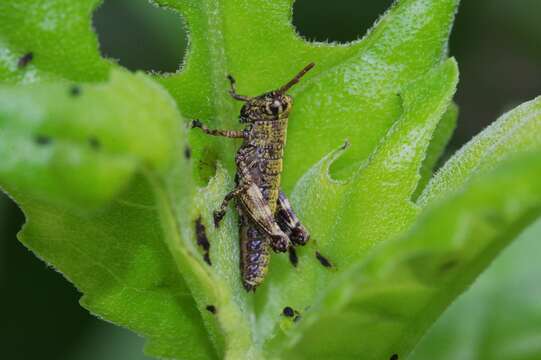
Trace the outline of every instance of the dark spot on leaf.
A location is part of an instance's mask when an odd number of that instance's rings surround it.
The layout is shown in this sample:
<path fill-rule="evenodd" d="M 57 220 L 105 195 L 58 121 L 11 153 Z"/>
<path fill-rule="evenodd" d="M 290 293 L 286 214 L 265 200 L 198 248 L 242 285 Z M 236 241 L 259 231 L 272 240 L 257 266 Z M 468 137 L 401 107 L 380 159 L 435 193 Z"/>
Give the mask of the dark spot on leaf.
<path fill-rule="evenodd" d="M 34 56 L 32 52 L 29 52 L 19 58 L 17 66 L 21 69 L 25 67 L 33 60 Z"/>
<path fill-rule="evenodd" d="M 69 94 L 74 97 L 78 97 L 81 93 L 81 88 L 77 85 L 72 85 L 69 90 Z"/>
<path fill-rule="evenodd" d="M 459 261 L 455 259 L 451 259 L 441 264 L 440 269 L 441 272 L 446 272 L 454 268 L 458 265 Z"/>
<path fill-rule="evenodd" d="M 186 159 L 190 159 L 191 157 L 191 148 L 188 146 L 186 146 L 184 150 L 184 155 Z"/>
<path fill-rule="evenodd" d="M 217 310 L 215 306 L 213 305 L 208 305 L 207 307 L 206 305 L 206 310 L 213 314 L 216 314 Z"/>
<path fill-rule="evenodd" d="M 490 211 L 484 214 L 484 216 L 485 220 L 490 224 L 495 227 L 499 227 L 506 223 L 504 216 L 500 213 L 496 211 Z"/>
<path fill-rule="evenodd" d="M 390 360 L 398 360 L 399 358 L 398 354 L 393 354 L 390 358 Z"/>
<path fill-rule="evenodd" d="M 328 268 L 332 268 L 333 266 L 332 264 L 327 258 L 322 255 L 321 255 L 317 250 L 315 254 L 316 256 L 316 257 L 321 264 L 323 266 Z"/>
<path fill-rule="evenodd" d="M 206 185 L 210 180 L 216 173 L 217 169 L 218 153 L 214 149 L 210 148 L 204 148 L 201 153 L 201 157 L 197 165 L 201 178 L 200 185 Z"/>
<path fill-rule="evenodd" d="M 42 135 L 37 135 L 34 140 L 37 145 L 43 146 L 51 144 L 52 140 L 50 137 Z"/>
<path fill-rule="evenodd" d="M 295 267 L 297 267 L 298 263 L 298 257 L 295 248 L 292 246 L 291 245 L 288 249 L 289 256 L 289 260 L 291 264 Z"/>
<path fill-rule="evenodd" d="M 197 243 L 204 251 L 203 258 L 208 265 L 212 265 L 209 252 L 210 250 L 210 244 L 208 238 L 206 234 L 206 229 L 202 222 L 201 217 L 198 217 L 195 222 L 195 231 L 196 235 Z"/>
<path fill-rule="evenodd" d="M 89 145 L 95 150 L 99 150 L 101 146 L 101 144 L 97 138 L 93 137 L 92 137 L 88 139 L 88 141 Z"/>
<path fill-rule="evenodd" d="M 205 252 L 203 256 L 204 261 L 209 265 L 212 265 L 212 263 L 210 259 L 210 255 L 209 252 Z"/>
<path fill-rule="evenodd" d="M 284 316 L 289 317 L 293 317 L 295 314 L 295 312 L 291 307 L 287 306 L 283 309 L 282 313 Z"/>

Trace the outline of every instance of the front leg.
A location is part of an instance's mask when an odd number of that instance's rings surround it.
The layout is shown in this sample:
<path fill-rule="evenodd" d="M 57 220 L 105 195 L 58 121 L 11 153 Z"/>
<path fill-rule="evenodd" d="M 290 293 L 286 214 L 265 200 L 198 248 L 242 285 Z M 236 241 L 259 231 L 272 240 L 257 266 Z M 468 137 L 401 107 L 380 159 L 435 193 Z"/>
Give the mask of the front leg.
<path fill-rule="evenodd" d="M 304 245 L 309 241 L 310 234 L 302 224 L 293 210 L 289 201 L 282 190 L 280 192 L 277 202 L 276 221 L 284 232 L 289 235 L 290 240 L 297 245 Z"/>
<path fill-rule="evenodd" d="M 209 128 L 200 121 L 198 120 L 192 120 L 191 124 L 191 128 L 199 128 L 205 133 L 209 135 L 215 136 L 219 136 L 231 138 L 244 138 L 247 136 L 246 135 L 244 131 L 232 130 L 227 130 L 211 129 Z"/>

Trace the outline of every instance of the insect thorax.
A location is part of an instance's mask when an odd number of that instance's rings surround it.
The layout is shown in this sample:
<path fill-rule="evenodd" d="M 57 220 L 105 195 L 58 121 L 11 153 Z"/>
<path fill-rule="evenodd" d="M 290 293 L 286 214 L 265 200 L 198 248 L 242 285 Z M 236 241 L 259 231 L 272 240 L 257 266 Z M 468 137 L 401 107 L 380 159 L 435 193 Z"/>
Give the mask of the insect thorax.
<path fill-rule="evenodd" d="M 253 163 L 249 170 L 251 179 L 260 189 L 271 210 L 275 212 L 275 205 L 279 194 L 281 174 L 283 167 L 282 161 L 287 132 L 288 118 L 283 118 L 275 120 L 262 120 L 251 122 L 249 138 L 239 151 L 239 155 L 245 156 L 245 164 L 249 165 Z"/>

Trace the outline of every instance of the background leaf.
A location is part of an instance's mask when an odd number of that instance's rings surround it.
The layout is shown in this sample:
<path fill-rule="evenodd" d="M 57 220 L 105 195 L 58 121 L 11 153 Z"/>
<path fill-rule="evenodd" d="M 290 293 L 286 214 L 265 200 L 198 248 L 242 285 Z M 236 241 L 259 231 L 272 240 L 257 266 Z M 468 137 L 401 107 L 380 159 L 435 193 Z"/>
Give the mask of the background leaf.
<path fill-rule="evenodd" d="M 538 221 L 521 235 L 510 247 L 503 252 L 477 281 L 474 286 L 458 299 L 456 303 L 450 306 L 418 346 L 410 359 L 414 360 L 433 359 L 449 360 L 454 359 L 475 360 L 479 359 L 510 360 L 534 360 L 541 356 L 540 336 L 541 318 L 541 304 L 539 300 L 541 293 L 541 287 L 538 280 L 541 275 L 541 268 L 535 260 L 536 255 L 541 251 L 541 222 Z"/>
<path fill-rule="evenodd" d="M 508 243 L 541 214 L 541 186 L 538 179 L 541 174 L 541 165 L 537 154 L 507 162 L 494 171 L 477 177 L 463 190 L 426 209 L 412 228 L 397 241 L 390 242 L 375 252 L 365 261 L 333 283 L 323 297 L 312 308 L 297 328 L 288 337 L 288 347 L 285 357 L 289 359 L 318 357 L 329 358 L 338 353 L 343 358 L 355 359 L 362 353 L 364 359 L 388 359 L 394 354 L 405 358 L 424 332 L 437 317 L 475 278 Z"/>
<path fill-rule="evenodd" d="M 178 112 L 166 93 L 143 74 L 133 75 L 123 71 L 114 71 L 108 83 L 88 86 L 62 84 L 27 87 L 0 87 L 0 150 L 3 160 L 0 166 L 0 178 L 7 189 L 12 192 L 21 192 L 50 201 L 69 201 L 80 207 L 98 205 L 111 198 L 130 178 L 138 166 L 146 166 L 161 171 L 169 165 L 173 153 L 175 138 L 181 136 L 174 124 L 179 121 Z"/>
<path fill-rule="evenodd" d="M 523 104 L 504 115 L 471 141 L 453 156 L 430 182 L 418 201 L 422 206 L 446 193 L 458 189 L 470 177 L 480 170 L 492 168 L 503 159 L 517 153 L 538 150 L 541 146 L 541 139 L 539 135 L 541 128 L 541 97 Z"/>
<path fill-rule="evenodd" d="M 144 75 L 115 71 L 108 83 L 80 86 L 75 94 L 72 85 L 58 84 L 25 87 L 3 88 L 0 105 L 2 144 L 6 159 L 0 167 L 0 177 L 5 187 L 24 210 L 28 222 L 19 238 L 29 248 L 47 259 L 85 294 L 81 301 L 86 308 L 99 316 L 127 327 L 149 338 L 148 352 L 166 357 L 202 359 L 214 358 L 215 354 L 190 291 L 178 270 L 176 260 L 164 240 L 169 235 L 163 227 L 160 216 L 162 204 L 155 195 L 155 184 L 149 184 L 150 173 L 159 176 L 174 164 L 185 167 L 186 160 L 179 161 L 177 157 L 184 157 L 184 129 L 179 128 L 180 116 L 167 93 Z M 118 165 L 119 159 L 131 165 L 127 168 Z M 60 199 L 69 202 L 70 208 Z"/>

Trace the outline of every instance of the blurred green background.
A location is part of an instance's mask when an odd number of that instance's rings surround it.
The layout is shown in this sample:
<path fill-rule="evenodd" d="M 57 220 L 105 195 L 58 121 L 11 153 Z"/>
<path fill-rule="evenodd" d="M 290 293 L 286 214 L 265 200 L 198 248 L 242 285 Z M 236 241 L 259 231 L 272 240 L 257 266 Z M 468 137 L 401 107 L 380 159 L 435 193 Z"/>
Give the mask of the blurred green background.
<path fill-rule="evenodd" d="M 0 343 L 4 359 L 63 359 L 90 360 L 145 359 L 141 351 L 143 344 L 142 340 L 126 331 L 94 318 L 78 305 L 79 293 L 59 274 L 35 257 L 16 240 L 16 234 L 24 222 L 23 215 L 9 199 L 0 193 Z M 461 110 L 458 127 L 446 157 L 508 109 L 541 94 L 541 0 L 471 0 L 462 2 L 450 43 L 450 53 L 458 59 L 461 72 L 461 80 L 456 98 Z M 99 36 L 103 54 L 134 70 L 173 72 L 181 65 L 187 42 L 182 19 L 175 13 L 152 6 L 145 0 L 106 0 L 94 15 L 94 25 Z M 489 353 L 472 353 L 465 350 L 472 342 L 450 341 L 447 326 L 470 312 L 478 313 L 479 292 L 523 283 L 528 285 L 528 292 L 523 292 L 520 287 L 513 289 L 526 297 L 537 296 L 537 312 L 541 315 L 541 282 L 525 281 L 535 275 L 535 279 L 541 278 L 541 265 L 535 266 L 536 258 L 520 260 L 532 255 L 534 246 L 540 251 L 541 222 L 507 251 L 502 259 L 482 277 L 481 283 L 454 305 L 435 330 L 429 343 L 459 347 L 465 351 L 448 354 L 448 359 L 492 359 Z M 293 21 L 299 33 L 310 40 L 346 42 L 360 38 L 393 1 L 390 0 L 296 0 Z M 497 282 L 492 281 L 501 267 L 516 273 Z M 432 350 L 426 344 L 419 352 L 419 359 L 429 359 Z M 541 345 L 541 328 L 532 329 L 534 339 Z M 523 267 L 508 265 L 521 263 Z"/>

